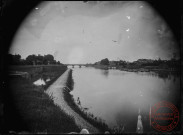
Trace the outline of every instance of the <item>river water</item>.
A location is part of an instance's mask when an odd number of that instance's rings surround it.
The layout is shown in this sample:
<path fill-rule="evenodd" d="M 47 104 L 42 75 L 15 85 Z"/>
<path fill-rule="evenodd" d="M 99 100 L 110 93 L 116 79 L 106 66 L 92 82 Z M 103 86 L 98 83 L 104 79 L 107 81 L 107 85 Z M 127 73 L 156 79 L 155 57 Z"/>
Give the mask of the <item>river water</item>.
<path fill-rule="evenodd" d="M 171 102 L 177 106 L 180 101 L 180 77 L 170 74 L 159 74 L 152 72 L 130 72 L 117 70 L 113 69 L 107 70 L 97 69 L 90 67 L 84 67 L 80 68 L 76 67 L 72 68 L 73 72 L 74 88 L 71 93 L 74 97 L 75 101 L 79 97 L 81 102 L 81 106 L 89 108 L 87 111 L 104 120 L 111 128 L 117 125 L 124 125 L 126 132 L 136 132 L 138 113 L 139 109 L 142 116 L 142 120 L 144 128 L 144 131 L 151 131 L 149 116 L 150 107 L 156 103 L 160 101 L 165 100 Z"/>

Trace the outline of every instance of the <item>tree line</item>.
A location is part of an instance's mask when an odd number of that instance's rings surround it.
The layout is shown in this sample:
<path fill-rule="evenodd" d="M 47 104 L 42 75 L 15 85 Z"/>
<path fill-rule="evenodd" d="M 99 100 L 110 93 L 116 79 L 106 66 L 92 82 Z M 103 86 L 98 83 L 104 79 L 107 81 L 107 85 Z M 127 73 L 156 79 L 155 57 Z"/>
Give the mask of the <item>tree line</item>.
<path fill-rule="evenodd" d="M 135 68 L 150 67 L 168 68 L 177 68 L 177 70 L 180 66 L 180 59 L 171 58 L 170 60 L 161 60 L 160 58 L 156 60 L 155 58 L 155 60 L 151 59 L 138 59 L 137 61 L 129 62 L 124 60 L 114 61 L 109 61 L 108 58 L 104 58 L 106 59 L 103 59 L 99 61 L 94 63 L 94 65 L 100 65 L 115 66 L 120 66 L 126 68 Z"/>
<path fill-rule="evenodd" d="M 12 65 L 42 65 L 57 64 L 59 65 L 63 63 L 60 63 L 60 61 L 57 61 L 55 60 L 53 55 L 49 54 L 42 56 L 44 55 L 37 54 L 39 55 L 31 54 L 33 55 L 29 55 L 24 59 L 22 59 L 20 54 L 14 54 L 16 55 L 10 54 L 8 54 L 8 59 L 7 59 L 9 64 Z"/>

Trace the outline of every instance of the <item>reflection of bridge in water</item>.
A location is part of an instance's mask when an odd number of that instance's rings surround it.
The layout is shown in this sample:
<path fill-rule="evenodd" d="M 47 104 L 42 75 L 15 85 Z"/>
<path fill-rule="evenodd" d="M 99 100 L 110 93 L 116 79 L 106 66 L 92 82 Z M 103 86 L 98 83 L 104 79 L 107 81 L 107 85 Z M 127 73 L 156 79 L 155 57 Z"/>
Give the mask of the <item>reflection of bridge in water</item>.
<path fill-rule="evenodd" d="M 83 67 L 87 67 L 87 65 L 85 64 L 65 64 L 67 67 L 72 66 L 73 69 L 76 65 L 77 66 L 80 68 Z"/>

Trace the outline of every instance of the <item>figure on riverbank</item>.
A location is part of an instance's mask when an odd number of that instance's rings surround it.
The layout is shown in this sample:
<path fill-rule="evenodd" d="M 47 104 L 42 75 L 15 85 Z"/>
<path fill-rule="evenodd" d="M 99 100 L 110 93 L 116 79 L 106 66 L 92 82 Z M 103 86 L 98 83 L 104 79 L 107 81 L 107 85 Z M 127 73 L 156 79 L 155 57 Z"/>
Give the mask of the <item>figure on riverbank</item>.
<path fill-rule="evenodd" d="M 81 105 L 81 103 L 79 97 L 77 99 L 77 104 L 80 105 Z"/>
<path fill-rule="evenodd" d="M 140 110 L 139 108 L 139 112 L 137 124 L 137 128 L 136 132 L 139 134 L 143 133 L 143 127 L 142 122 L 142 118 L 140 114 Z"/>

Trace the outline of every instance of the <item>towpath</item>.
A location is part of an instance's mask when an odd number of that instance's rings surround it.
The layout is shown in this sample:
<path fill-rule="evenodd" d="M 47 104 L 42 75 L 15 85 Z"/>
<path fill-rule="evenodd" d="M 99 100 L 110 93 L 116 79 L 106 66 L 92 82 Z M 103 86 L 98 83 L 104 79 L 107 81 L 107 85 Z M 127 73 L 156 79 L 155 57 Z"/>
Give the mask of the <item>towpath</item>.
<path fill-rule="evenodd" d="M 78 127 L 85 128 L 91 133 L 100 133 L 99 130 L 89 123 L 84 119 L 70 107 L 64 99 L 64 89 L 66 86 L 67 80 L 70 70 L 71 69 L 67 69 L 52 85 L 50 85 L 46 91 L 47 94 L 53 99 L 55 104 L 57 105 L 69 115 L 73 117 L 75 121 L 78 126 Z"/>

